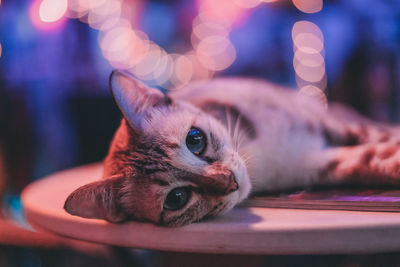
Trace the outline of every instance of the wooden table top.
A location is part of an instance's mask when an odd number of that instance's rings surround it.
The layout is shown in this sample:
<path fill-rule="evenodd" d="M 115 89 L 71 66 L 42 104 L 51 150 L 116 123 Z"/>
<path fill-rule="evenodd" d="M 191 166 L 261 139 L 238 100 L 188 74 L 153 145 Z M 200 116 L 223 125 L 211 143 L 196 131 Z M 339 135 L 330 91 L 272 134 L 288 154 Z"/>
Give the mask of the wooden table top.
<path fill-rule="evenodd" d="M 146 223 L 130 222 L 119 224 L 113 224 L 99 219 L 87 219 L 70 215 L 63 210 L 63 204 L 70 192 L 82 185 L 96 180 L 101 177 L 102 168 L 100 164 L 94 164 L 80 167 L 57 173 L 30 184 L 22 193 L 22 198 L 28 222 L 35 228 L 71 238 L 112 245 L 149 249 L 186 252 L 219 253 L 230 254 L 234 253 L 247 254 L 312 254 L 357 253 L 396 251 L 400 250 L 400 213 L 382 212 L 367 212 L 324 210 L 304 210 L 260 208 L 236 208 L 224 215 L 205 221 L 178 228 L 165 228 Z"/>

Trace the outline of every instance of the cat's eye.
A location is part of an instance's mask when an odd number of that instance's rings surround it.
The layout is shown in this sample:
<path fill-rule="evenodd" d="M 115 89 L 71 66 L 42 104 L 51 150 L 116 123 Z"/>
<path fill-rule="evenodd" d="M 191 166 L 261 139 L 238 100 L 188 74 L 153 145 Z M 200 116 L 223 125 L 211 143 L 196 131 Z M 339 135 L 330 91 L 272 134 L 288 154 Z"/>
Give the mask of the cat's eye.
<path fill-rule="evenodd" d="M 199 129 L 192 127 L 188 133 L 186 139 L 186 145 L 189 150 L 196 155 L 200 155 L 205 150 L 206 146 L 206 138 L 204 134 Z"/>
<path fill-rule="evenodd" d="M 190 194 L 191 192 L 188 188 L 184 187 L 180 187 L 182 188 L 177 188 L 170 191 L 167 196 L 163 206 L 165 210 L 166 209 L 171 210 L 176 210 L 180 209 L 186 205 L 190 198 Z"/>

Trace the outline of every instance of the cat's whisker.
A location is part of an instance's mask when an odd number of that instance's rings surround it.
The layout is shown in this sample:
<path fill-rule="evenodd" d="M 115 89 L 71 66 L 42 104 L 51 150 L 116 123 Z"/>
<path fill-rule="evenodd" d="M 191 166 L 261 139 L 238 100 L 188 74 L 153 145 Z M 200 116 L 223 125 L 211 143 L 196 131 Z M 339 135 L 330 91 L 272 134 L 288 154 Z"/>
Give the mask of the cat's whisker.
<path fill-rule="evenodd" d="M 232 132 L 231 117 L 229 111 L 228 113 L 228 109 L 227 106 L 225 109 L 225 113 L 227 125 L 228 134 L 232 137 Z"/>
<path fill-rule="evenodd" d="M 253 158 L 249 155 L 244 155 L 246 156 L 242 156 L 242 159 L 246 162 L 244 163 L 249 163 Z"/>
<path fill-rule="evenodd" d="M 235 125 L 234 133 L 233 134 L 234 146 L 236 151 L 238 151 L 239 141 L 238 139 L 239 135 L 241 119 L 241 116 L 239 115 L 236 120 Z"/>
<path fill-rule="evenodd" d="M 239 134 L 238 139 L 238 149 L 240 148 L 244 141 L 246 136 L 248 133 L 249 132 L 245 129 L 242 129 Z"/>
<path fill-rule="evenodd" d="M 240 154 L 240 156 L 247 166 L 251 165 L 252 161 L 254 158 L 254 156 L 249 152 L 240 151 L 239 156 Z"/>
<path fill-rule="evenodd" d="M 239 151 L 242 145 L 245 141 L 247 136 L 250 134 L 251 130 L 249 127 L 247 128 L 241 129 L 238 135 L 237 140 L 237 144 L 236 151 Z"/>

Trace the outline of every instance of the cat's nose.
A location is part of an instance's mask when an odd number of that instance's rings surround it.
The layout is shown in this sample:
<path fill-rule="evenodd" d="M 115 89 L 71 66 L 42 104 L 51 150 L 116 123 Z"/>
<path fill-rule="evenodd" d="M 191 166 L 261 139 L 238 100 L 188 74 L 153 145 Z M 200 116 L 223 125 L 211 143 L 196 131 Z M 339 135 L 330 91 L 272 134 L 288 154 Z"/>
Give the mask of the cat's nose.
<path fill-rule="evenodd" d="M 223 172 L 219 172 L 207 175 L 208 176 L 199 175 L 201 176 L 196 176 L 196 182 L 201 186 L 207 191 L 212 194 L 225 195 L 238 190 L 238 185 L 236 181 L 236 176 L 232 171 L 228 170 L 224 170 Z"/>
<path fill-rule="evenodd" d="M 228 185 L 225 190 L 225 194 L 228 194 L 237 190 L 238 190 L 238 185 L 236 181 L 236 177 L 234 173 L 231 171 L 230 170 L 229 181 Z"/>

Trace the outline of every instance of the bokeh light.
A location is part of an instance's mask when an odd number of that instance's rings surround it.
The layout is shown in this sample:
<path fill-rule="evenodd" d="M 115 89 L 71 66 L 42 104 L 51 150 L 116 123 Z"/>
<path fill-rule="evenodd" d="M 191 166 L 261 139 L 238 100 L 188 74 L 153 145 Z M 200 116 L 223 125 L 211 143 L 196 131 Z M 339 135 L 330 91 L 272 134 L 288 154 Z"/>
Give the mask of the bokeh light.
<path fill-rule="evenodd" d="M 191 60 L 185 55 L 180 55 L 175 59 L 175 63 L 174 65 L 175 69 L 171 78 L 171 82 L 174 86 L 175 88 L 179 88 L 187 84 L 192 79 L 193 73 L 193 64 Z"/>
<path fill-rule="evenodd" d="M 158 63 L 152 72 L 153 77 L 151 78 L 154 80 L 155 84 L 165 84 L 170 80 L 172 75 L 174 71 L 174 60 L 175 54 L 169 54 L 165 51 L 161 49 L 161 55 Z"/>
<path fill-rule="evenodd" d="M 43 31 L 59 29 L 64 25 L 65 21 L 65 16 L 67 9 L 68 5 L 67 0 L 34 0 L 31 4 L 29 10 L 29 14 L 32 25 L 36 28 Z"/>
<path fill-rule="evenodd" d="M 220 23 L 229 26 L 239 19 L 244 12 L 242 8 L 233 2 L 233 0 L 218 1 L 212 0 L 201 0 L 199 7 L 199 17 L 204 21 L 210 21 Z M 249 0 L 252 1 L 254 0 Z"/>
<path fill-rule="evenodd" d="M 74 18 L 86 23 L 92 28 L 99 31 L 99 44 L 103 55 L 114 68 L 125 69 L 141 79 L 146 80 L 150 84 L 167 88 L 180 87 L 194 80 L 203 79 L 210 79 L 217 72 L 222 71 L 230 67 L 236 59 L 236 50 L 229 38 L 233 23 L 239 23 L 248 13 L 248 9 L 255 7 L 264 2 L 273 2 L 277 0 L 228 0 L 224 1 L 206 0 L 197 0 L 198 14 L 194 19 L 192 25 L 192 30 L 190 38 L 192 49 L 181 54 L 170 54 L 148 38 L 147 34 L 133 27 L 132 23 L 135 19 L 133 10 L 139 8 L 128 1 L 116 0 L 34 0 L 31 14 L 39 14 L 40 22 L 32 15 L 32 20 L 36 27 L 40 29 L 44 26 L 39 23 L 48 22 L 55 22 L 64 17 Z M 301 36 L 299 36 L 299 43 L 301 43 Z"/>
<path fill-rule="evenodd" d="M 305 51 L 316 50 L 314 51 L 320 53 L 323 51 L 324 45 L 323 39 L 312 33 L 302 32 L 298 34 L 297 34 L 293 40 L 294 44 L 294 51 L 298 50 L 299 49 Z"/>
<path fill-rule="evenodd" d="M 151 43 L 148 50 L 142 58 L 136 65 L 133 70 L 136 76 L 137 76 L 141 79 L 146 80 L 151 80 L 153 76 L 152 77 L 152 72 L 156 70 L 161 61 L 162 61 L 161 58 L 164 54 L 160 47 L 157 45 L 153 43 Z"/>
<path fill-rule="evenodd" d="M 109 29 L 119 22 L 122 10 L 122 6 L 121 2 L 117 1 L 110 1 L 104 0 L 103 3 L 91 9 L 88 14 L 87 21 L 90 26 L 95 29 L 101 30 L 105 30 Z"/>
<path fill-rule="evenodd" d="M 260 4 L 261 0 L 233 0 L 234 3 L 241 7 L 248 8 L 253 8 Z"/>
<path fill-rule="evenodd" d="M 197 47 L 196 51 L 198 59 L 203 66 L 210 70 L 214 71 L 218 71 L 223 70 L 230 66 L 234 61 L 236 57 L 236 51 L 234 47 L 228 38 L 221 36 L 211 36 L 202 40 Z"/>
<path fill-rule="evenodd" d="M 313 23 L 308 21 L 299 21 L 294 24 L 292 29 L 293 51 L 294 49 L 293 65 L 296 75 L 296 81 L 299 88 L 306 88 L 307 92 L 316 88 L 317 88 L 321 91 L 325 90 L 327 82 L 325 69 L 324 48 L 324 39 L 323 34 L 319 27 Z"/>
<path fill-rule="evenodd" d="M 324 59 L 320 53 L 308 53 L 303 51 L 305 50 L 298 49 L 295 53 L 293 61 L 293 65 L 297 75 L 304 80 L 311 82 L 316 82 L 321 81 L 325 73 L 325 64 Z"/>
<path fill-rule="evenodd" d="M 206 80 L 211 79 L 214 75 L 215 72 L 210 70 L 206 68 L 201 64 L 197 55 L 194 51 L 191 51 L 185 54 L 185 55 L 190 61 L 192 65 L 193 70 L 192 75 L 192 80 Z"/>
<path fill-rule="evenodd" d="M 68 10 L 66 16 L 70 18 L 80 18 L 86 15 L 87 15 L 88 9 L 87 3 L 88 5 L 90 2 L 91 1 L 83 0 L 68 0 Z"/>
<path fill-rule="evenodd" d="M 321 89 L 315 86 L 311 85 L 308 85 L 301 88 L 300 89 L 298 93 L 298 95 L 300 98 L 300 100 L 306 100 L 307 98 L 311 98 L 319 102 L 320 103 L 327 109 L 328 105 L 327 97 Z"/>
<path fill-rule="evenodd" d="M 194 19 L 193 24 L 193 31 L 191 37 L 191 41 L 194 48 L 196 48 L 198 44 L 201 40 L 211 36 L 228 36 L 230 31 L 229 27 L 225 24 L 215 21 L 205 21 L 200 17 L 199 16 Z"/>
<path fill-rule="evenodd" d="M 90 27 L 99 31 L 99 43 L 103 55 L 113 67 L 127 70 L 139 78 L 159 86 L 164 86 L 171 90 L 171 86 L 179 87 L 193 80 L 200 79 L 209 79 L 217 72 L 222 71 L 230 67 L 236 59 L 236 50 L 229 37 L 233 25 L 240 22 L 248 14 L 248 10 L 264 3 L 273 2 L 277 0 L 228 0 L 224 1 L 206 0 L 197 0 L 198 14 L 194 19 L 192 25 L 192 32 L 190 38 L 192 49 L 182 54 L 170 54 L 148 38 L 147 34 L 134 28 L 132 24 L 134 20 L 131 2 L 119 0 L 35 0 L 32 2 L 31 15 L 33 24 L 39 29 L 43 29 L 60 21 L 65 17 L 75 18 L 87 23 Z M 292 33 L 295 55 L 293 62 L 296 73 L 296 79 L 314 84 L 324 84 L 320 82 L 325 76 L 325 68 L 322 31 L 314 24 L 306 21 L 300 21 L 294 25 Z M 294 5 L 304 12 L 311 13 L 319 11 L 322 7 L 322 0 L 293 0 Z"/>
<path fill-rule="evenodd" d="M 59 20 L 63 17 L 67 10 L 68 3 L 67 0 L 44 0 L 40 3 L 39 12 L 40 19 L 44 22 L 50 23 L 55 22 Z"/>
<path fill-rule="evenodd" d="M 307 33 L 312 35 L 319 39 L 323 44 L 323 34 L 319 27 L 315 24 L 309 21 L 303 20 L 302 20 L 295 23 L 292 29 L 292 39 L 295 40 L 297 39 L 300 34 L 305 34 Z"/>
<path fill-rule="evenodd" d="M 322 10 L 323 6 L 323 0 L 292 0 L 293 4 L 301 11 L 305 13 L 316 13 Z"/>

